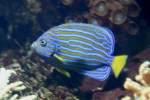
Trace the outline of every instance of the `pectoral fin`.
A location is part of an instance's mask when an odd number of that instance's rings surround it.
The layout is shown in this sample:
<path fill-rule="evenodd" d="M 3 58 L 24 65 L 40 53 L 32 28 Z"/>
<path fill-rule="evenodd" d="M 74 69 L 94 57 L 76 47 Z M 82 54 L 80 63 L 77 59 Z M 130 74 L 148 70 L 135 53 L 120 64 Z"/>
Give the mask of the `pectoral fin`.
<path fill-rule="evenodd" d="M 71 77 L 70 73 L 67 71 L 61 68 L 55 68 L 56 70 L 65 76 L 69 78 Z"/>
<path fill-rule="evenodd" d="M 55 57 L 59 60 L 63 62 L 64 62 L 64 59 L 56 54 L 54 54 L 54 58 Z"/>
<path fill-rule="evenodd" d="M 64 69 L 63 68 L 55 67 L 56 70 L 67 77 L 71 77 L 70 73 Z M 54 58 L 55 56 L 59 61 L 64 62 L 66 61 L 61 57 L 56 54 L 54 54 Z"/>

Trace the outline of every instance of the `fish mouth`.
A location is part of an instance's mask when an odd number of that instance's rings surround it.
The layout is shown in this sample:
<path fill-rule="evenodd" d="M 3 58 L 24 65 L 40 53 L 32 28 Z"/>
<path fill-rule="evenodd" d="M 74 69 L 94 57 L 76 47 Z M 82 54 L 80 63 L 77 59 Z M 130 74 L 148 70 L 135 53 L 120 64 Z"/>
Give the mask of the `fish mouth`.
<path fill-rule="evenodd" d="M 32 52 L 35 53 L 37 53 L 36 49 L 37 45 L 37 43 L 33 42 L 30 47 Z"/>
<path fill-rule="evenodd" d="M 31 45 L 31 49 L 34 50 L 35 50 L 35 49 L 37 45 L 36 41 L 35 43 L 34 41 Z"/>

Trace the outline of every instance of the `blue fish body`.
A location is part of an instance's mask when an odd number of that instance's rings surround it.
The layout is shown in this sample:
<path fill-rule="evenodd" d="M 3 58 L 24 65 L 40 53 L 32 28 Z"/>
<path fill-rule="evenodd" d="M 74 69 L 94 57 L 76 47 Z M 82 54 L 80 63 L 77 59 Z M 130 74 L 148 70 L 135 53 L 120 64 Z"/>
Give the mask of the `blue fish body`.
<path fill-rule="evenodd" d="M 82 74 L 98 80 L 104 80 L 108 78 L 111 72 L 111 66 L 114 56 L 113 58 L 114 46 L 115 42 L 113 34 L 110 30 L 104 27 L 89 24 L 79 23 L 67 23 L 69 24 L 64 24 L 54 27 L 50 29 L 42 35 L 32 44 L 32 48 L 35 49 L 36 52 L 42 56 L 49 58 L 53 57 L 54 56 L 60 58 L 61 62 L 65 65 L 67 65 L 67 69 L 71 69 Z"/>

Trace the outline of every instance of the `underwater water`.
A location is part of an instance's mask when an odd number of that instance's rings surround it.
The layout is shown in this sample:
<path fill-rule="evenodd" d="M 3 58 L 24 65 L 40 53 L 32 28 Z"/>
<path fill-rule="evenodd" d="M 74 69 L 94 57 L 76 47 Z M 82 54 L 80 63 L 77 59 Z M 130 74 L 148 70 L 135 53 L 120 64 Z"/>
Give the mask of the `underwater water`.
<path fill-rule="evenodd" d="M 0 80 L 4 79 L 4 83 L 0 81 L 1 88 L 0 86 L 0 100 L 10 100 L 15 94 L 19 95 L 13 100 L 17 100 L 22 98 L 25 96 L 29 96 L 27 100 L 120 100 L 127 95 L 135 99 L 132 92 L 127 91 L 124 86 L 126 78 L 130 78 L 134 80 L 135 75 L 137 75 L 139 67 L 142 63 L 146 61 L 150 61 L 150 24 L 149 5 L 148 1 L 144 0 L 0 0 L 0 64 L 0 68 L 5 68 L 6 70 L 0 70 L 0 76 L 1 74 Z M 32 51 L 31 44 L 45 32 L 53 27 L 66 23 L 73 23 L 71 22 L 82 23 L 86 23 L 91 24 L 97 26 L 101 26 L 109 28 L 114 34 L 115 43 L 113 56 L 122 55 L 128 55 L 128 60 L 127 58 L 126 64 L 118 78 L 114 77 L 113 72 L 110 76 L 106 81 L 102 81 L 96 80 L 86 76 L 80 74 L 75 71 L 69 70 L 68 71 L 72 77 L 65 76 L 63 72 L 57 69 L 53 66 L 54 60 L 52 59 L 48 59 L 48 62 L 46 61 L 36 53 Z M 8 70 L 13 70 L 17 74 L 11 74 L 11 71 L 6 71 Z M 14 83 L 11 91 L 9 87 L 11 83 Z M 150 100 L 150 95 L 148 98 L 142 100 Z M 15 83 L 15 82 L 21 81 L 23 83 Z M 105 88 L 102 91 L 99 87 Z"/>

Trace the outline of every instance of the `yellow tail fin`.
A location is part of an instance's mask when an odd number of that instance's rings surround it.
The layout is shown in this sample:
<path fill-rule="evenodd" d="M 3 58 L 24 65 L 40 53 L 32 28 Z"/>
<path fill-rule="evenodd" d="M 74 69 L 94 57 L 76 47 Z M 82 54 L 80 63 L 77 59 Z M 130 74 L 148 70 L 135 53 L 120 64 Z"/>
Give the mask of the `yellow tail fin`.
<path fill-rule="evenodd" d="M 112 69 L 116 78 L 117 78 L 125 65 L 128 57 L 127 55 L 123 55 L 119 56 L 115 56 L 113 61 L 112 64 Z"/>

